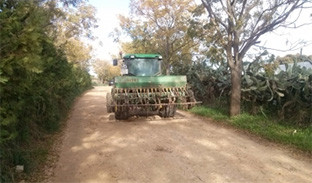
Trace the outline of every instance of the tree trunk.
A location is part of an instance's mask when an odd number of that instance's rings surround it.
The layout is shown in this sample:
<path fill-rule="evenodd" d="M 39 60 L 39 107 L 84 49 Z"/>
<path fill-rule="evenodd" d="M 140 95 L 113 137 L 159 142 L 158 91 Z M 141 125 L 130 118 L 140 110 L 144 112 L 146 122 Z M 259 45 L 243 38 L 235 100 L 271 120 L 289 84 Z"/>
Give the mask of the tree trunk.
<path fill-rule="evenodd" d="M 169 65 L 167 66 L 166 67 L 166 75 L 170 75 L 170 65 Z"/>
<path fill-rule="evenodd" d="M 166 71 L 166 75 L 170 75 L 170 61 L 169 57 L 170 53 L 169 47 L 170 47 L 169 43 L 169 39 L 170 39 L 167 35 L 166 38 L 166 49 L 165 54 L 166 68 L 165 67 Z"/>
<path fill-rule="evenodd" d="M 231 83 L 232 83 L 231 88 L 231 92 L 230 109 L 230 117 L 235 116 L 240 114 L 241 100 L 241 68 L 237 65 L 236 65 L 232 68 L 231 69 Z"/>

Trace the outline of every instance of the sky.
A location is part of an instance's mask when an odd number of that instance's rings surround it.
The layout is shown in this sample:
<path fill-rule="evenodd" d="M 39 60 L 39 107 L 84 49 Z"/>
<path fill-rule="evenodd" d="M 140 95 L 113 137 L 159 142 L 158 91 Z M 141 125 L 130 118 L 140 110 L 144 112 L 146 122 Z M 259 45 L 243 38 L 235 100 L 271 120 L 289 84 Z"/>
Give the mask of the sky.
<path fill-rule="evenodd" d="M 96 15 L 99 27 L 94 30 L 94 34 L 97 38 L 97 40 L 90 42 L 94 49 L 93 54 L 94 58 L 98 58 L 104 60 L 109 61 L 113 60 L 111 55 L 117 55 L 120 50 L 118 44 L 113 42 L 113 38 L 109 37 L 109 34 L 119 25 L 118 20 L 118 14 L 128 15 L 129 10 L 129 6 L 130 0 L 89 0 L 89 3 L 94 6 L 97 10 Z M 300 40 L 304 40 L 310 43 L 309 45 L 302 48 L 302 54 L 312 55 L 312 25 L 308 25 L 295 29 L 289 29 L 281 28 L 276 30 L 261 37 L 260 41 L 259 46 L 264 46 L 274 49 L 268 51 L 278 56 L 283 56 L 289 54 L 295 54 L 300 52 L 300 48 L 293 51 L 276 51 L 279 50 L 286 50 L 290 48 L 292 44 Z M 309 21 L 312 22 L 311 9 L 309 10 L 305 10 L 301 15 L 296 24 L 296 26 Z M 250 53 L 257 52 L 253 49 L 250 49 Z"/>
<path fill-rule="evenodd" d="M 267 33 L 263 35 L 260 39 L 261 43 L 260 42 L 259 46 L 264 46 L 272 49 L 268 49 L 269 52 L 279 56 L 283 56 L 289 54 L 295 54 L 299 53 L 302 48 L 302 54 L 312 55 L 312 24 L 299 27 L 300 25 L 305 24 L 309 22 L 312 23 L 312 15 L 311 17 L 312 9 L 306 9 L 301 12 L 299 19 L 297 19 L 298 11 L 293 13 L 287 20 L 289 21 L 296 20 L 295 25 L 299 28 L 286 28 L 282 27 L 277 29 L 272 32 Z M 302 41 L 306 42 L 306 44 L 302 45 L 295 44 Z M 293 47 L 293 51 L 283 51 L 288 50 Z"/>
<path fill-rule="evenodd" d="M 102 60 L 111 61 L 112 59 L 111 55 L 116 55 L 119 53 L 120 49 L 117 43 L 114 43 L 113 38 L 109 37 L 109 35 L 115 28 L 119 26 L 118 17 L 119 14 L 128 15 L 129 6 L 130 0 L 89 0 L 89 4 L 93 5 L 97 10 L 96 16 L 97 20 L 98 28 L 94 30 L 94 34 L 97 38 L 96 40 L 88 43 L 91 44 L 94 50 L 93 52 L 93 56 Z"/>

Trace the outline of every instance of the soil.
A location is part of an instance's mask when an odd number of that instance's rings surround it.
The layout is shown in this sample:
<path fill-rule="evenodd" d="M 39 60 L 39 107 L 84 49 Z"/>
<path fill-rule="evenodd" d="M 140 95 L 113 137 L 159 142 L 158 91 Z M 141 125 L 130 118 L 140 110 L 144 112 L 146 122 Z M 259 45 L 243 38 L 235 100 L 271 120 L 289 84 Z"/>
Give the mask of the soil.
<path fill-rule="evenodd" d="M 134 117 L 125 121 L 115 120 L 113 113 L 107 114 L 106 109 L 106 94 L 112 88 L 100 86 L 88 91 L 76 101 L 59 144 L 58 160 L 53 168 L 49 170 L 51 175 L 45 182 L 71 182 L 100 183 L 111 182 L 125 183 L 140 182 L 153 183 L 177 182 L 181 183 L 186 182 L 198 183 L 207 182 L 221 183 L 232 182 L 264 182 L 285 183 L 289 182 L 312 183 L 312 158 L 308 156 L 297 156 L 292 151 L 269 142 L 263 142 L 246 134 L 232 128 L 225 127 L 206 118 L 201 118 L 183 111 L 178 111 L 174 118 L 162 118 L 158 116 L 144 117 Z"/>

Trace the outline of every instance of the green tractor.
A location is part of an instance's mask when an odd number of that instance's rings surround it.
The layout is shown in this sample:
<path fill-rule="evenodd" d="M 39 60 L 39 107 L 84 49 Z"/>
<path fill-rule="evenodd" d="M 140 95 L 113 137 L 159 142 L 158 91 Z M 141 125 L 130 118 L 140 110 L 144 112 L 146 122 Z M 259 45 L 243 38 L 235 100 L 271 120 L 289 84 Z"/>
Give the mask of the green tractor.
<path fill-rule="evenodd" d="M 161 76 L 161 66 L 162 56 L 158 54 L 127 54 L 123 57 L 122 70 L 122 76 L 115 77 L 114 86 L 109 94 L 107 94 L 107 112 L 110 113 L 114 112 L 116 120 L 123 120 L 136 115 L 140 116 L 157 115 L 164 117 L 172 117 L 175 115 L 178 104 L 183 108 L 189 108 L 193 106 L 197 103 L 192 92 L 187 86 L 186 76 Z M 119 63 L 115 58 L 113 65 L 115 66 Z"/>

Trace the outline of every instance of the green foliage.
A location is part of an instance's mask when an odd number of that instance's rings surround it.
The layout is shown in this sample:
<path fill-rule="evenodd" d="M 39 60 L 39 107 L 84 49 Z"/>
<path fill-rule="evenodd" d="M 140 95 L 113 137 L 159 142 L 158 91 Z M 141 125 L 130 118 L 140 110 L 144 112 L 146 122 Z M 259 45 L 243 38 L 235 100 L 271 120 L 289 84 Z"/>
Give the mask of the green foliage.
<path fill-rule="evenodd" d="M 282 57 L 277 59 L 265 52 L 257 57 L 252 63 L 245 63 L 242 78 L 242 91 L 243 109 L 252 114 L 262 114 L 266 115 L 277 116 L 279 120 L 287 119 L 289 123 L 307 126 L 312 124 L 312 70 L 302 67 L 297 64 L 297 60 L 305 60 L 310 57 L 303 56 L 294 60 L 292 65 L 289 60 L 290 56 L 285 57 L 285 62 Z M 187 74 L 189 83 L 192 88 L 197 99 L 210 106 L 218 106 L 225 107 L 229 105 L 228 98 L 230 94 L 230 88 L 231 86 L 228 67 L 224 64 L 204 60 L 195 62 L 190 66 L 183 66 L 178 70 L 174 70 L 175 74 Z M 282 66 L 286 66 L 284 70 L 278 69 Z"/>
<path fill-rule="evenodd" d="M 220 47 L 225 51 L 228 65 L 231 71 L 230 73 L 232 80 L 230 100 L 230 115 L 233 116 L 240 114 L 241 110 L 241 75 L 243 62 L 247 53 L 251 48 L 253 46 L 257 44 L 259 39 L 265 34 L 274 30 L 281 26 L 290 26 L 291 24 L 287 23 L 287 19 L 297 10 L 304 9 L 306 5 L 308 6 L 309 1 L 303 0 L 288 1 L 280 0 L 255 1 L 248 3 L 245 1 L 235 1 L 221 0 L 217 1 L 205 0 L 201 0 L 202 4 L 206 10 L 208 15 L 206 17 L 209 22 L 206 27 L 209 29 L 208 34 L 206 39 L 208 43 Z M 195 13 L 200 13 L 200 10 Z"/>
<path fill-rule="evenodd" d="M 92 30 L 97 27 L 96 22 L 95 14 L 96 12 L 95 7 L 85 3 L 86 0 L 51 0 L 45 2 L 44 5 L 46 11 L 46 15 L 50 18 L 49 24 L 47 26 L 47 34 L 53 39 L 53 43 L 57 48 L 62 50 L 65 54 L 68 61 L 85 69 L 89 66 L 89 60 L 91 59 L 91 55 L 92 47 L 84 43 L 81 38 L 84 38 L 84 40 L 93 40 Z M 63 3 L 64 6 L 60 5 Z"/>
<path fill-rule="evenodd" d="M 39 142 L 43 140 L 45 134 L 52 132 L 58 129 L 60 122 L 65 116 L 71 104 L 75 97 L 85 90 L 91 87 L 91 80 L 87 71 L 68 62 L 64 53 L 55 47 L 52 39 L 47 34 L 47 30 L 50 20 L 45 8 L 39 5 L 37 1 L 22 1 L 0 1 L 0 25 L 1 29 L 0 36 L 1 43 L 0 82 L 0 94 L 1 98 L 0 113 L 0 142 L 1 182 L 9 182 L 14 176 L 13 167 L 20 164 L 24 165 L 26 170 L 34 169 L 36 165 L 36 153 L 45 154 L 45 150 L 38 148 L 34 142 Z"/>
<path fill-rule="evenodd" d="M 207 60 L 199 60 L 190 65 L 181 65 L 176 68 L 180 69 L 174 69 L 173 74 L 186 74 L 189 84 L 193 90 L 195 95 L 197 99 L 205 103 L 206 104 L 215 102 L 215 100 L 223 96 L 227 96 L 230 91 L 231 82 L 230 84 L 229 68 L 219 63 L 213 63 Z"/>
<path fill-rule="evenodd" d="M 103 85 L 106 81 L 107 82 L 111 80 L 115 78 L 113 77 L 119 76 L 121 72 L 120 69 L 121 71 L 120 65 L 118 66 L 114 66 L 110 64 L 106 61 L 102 60 L 97 59 L 99 60 L 95 60 L 94 64 L 93 62 L 93 67 L 94 71 L 97 75 L 97 77 Z"/>
<path fill-rule="evenodd" d="M 269 60 L 265 60 L 261 63 L 258 58 L 253 62 L 249 64 L 243 77 L 242 84 L 242 96 L 244 101 L 251 103 L 252 113 L 258 113 L 260 108 L 264 108 L 268 110 L 272 113 L 277 113 L 280 119 L 289 119 L 294 120 L 295 123 L 305 125 L 311 125 L 312 121 L 311 117 L 312 113 L 312 105 L 311 107 L 312 99 L 312 70 L 298 66 L 296 59 L 291 66 L 286 60 L 285 66 L 285 70 L 278 71 L 273 68 L 271 72 L 267 70 L 275 59 L 269 58 Z"/>
<path fill-rule="evenodd" d="M 120 24 L 120 29 L 116 29 L 113 35 L 118 42 L 122 32 L 131 38 L 131 41 L 127 43 L 121 43 L 123 51 L 129 53 L 160 53 L 163 57 L 162 67 L 166 74 L 169 74 L 171 66 L 179 62 L 183 62 L 183 64 L 190 64 L 192 57 L 192 52 L 198 52 L 199 46 L 199 40 L 193 37 L 196 33 L 187 30 L 195 24 L 191 24 L 192 13 L 196 8 L 195 0 L 180 0 L 174 1 L 160 0 L 156 2 L 152 1 L 136 0 L 131 0 L 130 5 L 130 12 L 129 16 L 119 16 Z"/>
<path fill-rule="evenodd" d="M 202 116 L 209 117 L 215 120 L 227 123 L 261 136 L 267 139 L 285 144 L 292 145 L 297 147 L 308 152 L 312 152 L 312 128 L 310 127 L 302 128 L 297 126 L 287 125 L 284 123 L 277 123 L 274 119 L 269 119 L 262 115 L 251 115 L 246 113 L 230 118 L 228 117 L 228 113 L 223 110 L 219 108 L 213 108 L 201 106 L 198 106 L 191 109 L 190 112 L 197 114 Z"/>

